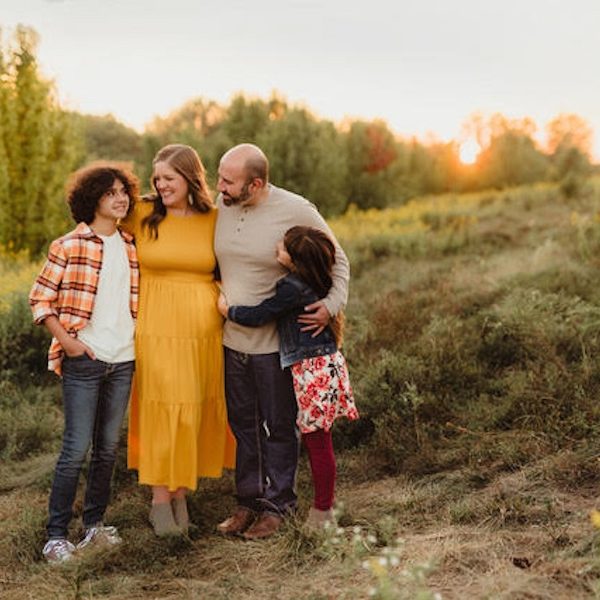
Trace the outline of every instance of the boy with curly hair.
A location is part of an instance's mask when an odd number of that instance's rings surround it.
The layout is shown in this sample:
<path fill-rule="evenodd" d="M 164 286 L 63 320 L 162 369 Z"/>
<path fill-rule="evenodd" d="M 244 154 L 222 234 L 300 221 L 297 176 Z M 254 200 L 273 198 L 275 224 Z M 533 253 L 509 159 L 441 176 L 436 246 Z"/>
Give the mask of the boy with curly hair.
<path fill-rule="evenodd" d="M 48 538 L 42 553 L 48 562 L 57 563 L 70 560 L 76 551 L 91 545 L 113 545 L 122 542 L 116 529 L 102 524 L 108 502 L 121 425 L 127 406 L 134 367 L 134 327 L 137 311 L 139 271 L 137 257 L 132 237 L 118 228 L 118 221 L 127 215 L 138 195 L 139 184 L 137 178 L 120 164 L 107 162 L 88 165 L 73 174 L 67 188 L 67 201 L 77 227 L 51 243 L 46 261 L 30 292 L 29 299 L 36 325 L 43 323 L 53 336 L 48 355 L 48 368 L 62 376 L 62 384 L 65 425 L 61 452 L 56 467 L 49 501 Z M 92 448 L 83 509 L 84 537 L 76 547 L 67 538 L 80 472 L 91 444 Z"/>

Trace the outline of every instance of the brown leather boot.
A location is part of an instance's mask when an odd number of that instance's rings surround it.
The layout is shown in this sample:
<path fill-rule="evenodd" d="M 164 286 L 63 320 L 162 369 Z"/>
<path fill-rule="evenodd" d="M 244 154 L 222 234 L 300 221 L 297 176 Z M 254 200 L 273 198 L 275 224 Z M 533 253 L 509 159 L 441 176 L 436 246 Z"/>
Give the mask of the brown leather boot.
<path fill-rule="evenodd" d="M 216 528 L 219 533 L 226 535 L 235 535 L 243 533 L 253 522 L 256 516 L 255 512 L 248 508 L 239 506 L 233 514 L 222 522 L 218 524 Z"/>
<path fill-rule="evenodd" d="M 283 521 L 283 517 L 270 513 L 262 513 L 256 521 L 243 535 L 244 539 L 251 540 L 260 539 L 268 537 L 274 534 L 280 527 Z"/>

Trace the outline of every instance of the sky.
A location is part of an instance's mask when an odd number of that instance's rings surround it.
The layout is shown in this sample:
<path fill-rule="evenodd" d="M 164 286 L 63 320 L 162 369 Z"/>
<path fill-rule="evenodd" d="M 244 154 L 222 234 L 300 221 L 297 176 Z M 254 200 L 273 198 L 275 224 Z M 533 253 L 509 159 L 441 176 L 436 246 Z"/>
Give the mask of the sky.
<path fill-rule="evenodd" d="M 345 118 L 382 119 L 399 135 L 443 139 L 460 138 L 463 122 L 476 111 L 488 116 L 497 111 L 511 118 L 533 117 L 540 130 L 558 113 L 576 113 L 588 121 L 595 131 L 594 157 L 600 160 L 600 0 L 269 0 L 0 0 L 0 19 L 4 40 L 17 23 L 33 27 L 41 37 L 38 56 L 43 74 L 54 80 L 63 106 L 91 114 L 110 114 L 141 131 L 154 116 L 164 116 L 190 99 L 199 96 L 226 104 L 238 92 L 267 99 L 275 89 L 290 103 L 304 105 L 320 117 L 340 121 Z"/>

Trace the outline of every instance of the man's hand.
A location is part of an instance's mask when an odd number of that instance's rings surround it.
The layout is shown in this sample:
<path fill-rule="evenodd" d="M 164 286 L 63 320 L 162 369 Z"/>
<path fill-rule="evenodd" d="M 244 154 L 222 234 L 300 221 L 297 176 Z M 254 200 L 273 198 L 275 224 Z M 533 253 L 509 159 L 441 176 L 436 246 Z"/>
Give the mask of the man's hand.
<path fill-rule="evenodd" d="M 315 337 L 321 333 L 329 323 L 331 316 L 323 301 L 320 300 L 305 307 L 305 312 L 298 317 L 298 322 L 306 325 L 300 329 L 302 331 L 313 331 L 312 337 Z"/>

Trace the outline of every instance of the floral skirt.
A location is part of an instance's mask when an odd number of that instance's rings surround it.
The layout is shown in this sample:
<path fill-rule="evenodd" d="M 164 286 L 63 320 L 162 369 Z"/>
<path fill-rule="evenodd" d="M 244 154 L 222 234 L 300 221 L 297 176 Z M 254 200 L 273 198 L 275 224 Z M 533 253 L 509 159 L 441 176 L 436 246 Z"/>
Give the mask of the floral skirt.
<path fill-rule="evenodd" d="M 338 350 L 334 354 L 303 359 L 291 366 L 294 389 L 298 405 L 298 414 L 297 423 L 301 433 L 307 433 L 322 429 L 326 431 L 330 430 L 335 419 L 341 415 L 355 421 L 359 416 L 354 401 L 345 358 Z"/>

